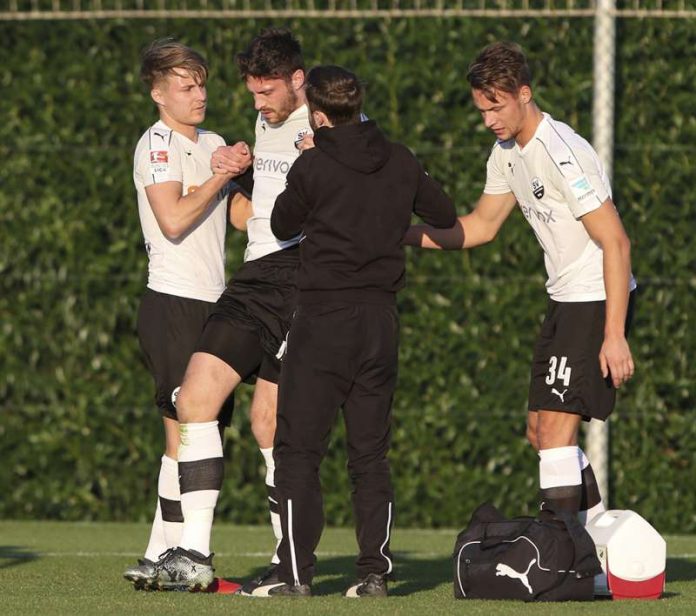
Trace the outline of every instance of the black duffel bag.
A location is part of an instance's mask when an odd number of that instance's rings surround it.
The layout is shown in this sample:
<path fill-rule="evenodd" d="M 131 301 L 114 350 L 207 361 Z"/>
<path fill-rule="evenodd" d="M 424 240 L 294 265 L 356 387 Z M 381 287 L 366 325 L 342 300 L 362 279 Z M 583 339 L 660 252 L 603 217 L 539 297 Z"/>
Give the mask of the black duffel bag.
<path fill-rule="evenodd" d="M 594 591 L 594 576 L 602 572 L 593 540 L 574 515 L 556 514 L 549 511 L 541 511 L 538 518 L 522 517 L 507 519 L 491 503 L 484 503 L 475 511 L 467 528 L 458 535 L 454 552 L 454 598 L 501 599 L 514 599 L 528 601 L 541 601 L 592 600 Z"/>

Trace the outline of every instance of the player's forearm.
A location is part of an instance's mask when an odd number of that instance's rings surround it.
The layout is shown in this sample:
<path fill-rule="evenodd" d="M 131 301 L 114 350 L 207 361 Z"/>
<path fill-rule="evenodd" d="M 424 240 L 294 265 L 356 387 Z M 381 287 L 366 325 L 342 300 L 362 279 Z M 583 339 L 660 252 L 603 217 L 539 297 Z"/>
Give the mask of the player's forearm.
<path fill-rule="evenodd" d="M 179 198 L 175 206 L 169 209 L 161 223 L 162 229 L 169 239 L 176 240 L 188 231 L 206 212 L 211 203 L 230 180 L 232 176 L 226 175 L 213 175 L 205 182 L 186 195 Z"/>
<path fill-rule="evenodd" d="M 603 245 L 603 265 L 604 281 L 607 299 L 606 300 L 605 337 L 625 337 L 625 323 L 628 304 L 631 271 L 630 254 L 630 243 L 627 237 L 623 236 Z"/>

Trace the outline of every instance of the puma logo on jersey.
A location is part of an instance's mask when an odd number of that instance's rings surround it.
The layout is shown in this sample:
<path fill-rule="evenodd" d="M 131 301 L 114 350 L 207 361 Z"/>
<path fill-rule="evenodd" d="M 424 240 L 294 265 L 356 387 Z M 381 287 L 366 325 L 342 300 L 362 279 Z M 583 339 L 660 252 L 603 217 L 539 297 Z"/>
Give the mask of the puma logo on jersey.
<path fill-rule="evenodd" d="M 564 397 L 565 393 L 569 390 L 566 389 L 565 388 L 563 392 L 559 392 L 557 389 L 553 388 L 552 387 L 551 393 L 553 393 L 557 395 L 560 399 L 563 404 L 564 402 Z"/>
<path fill-rule="evenodd" d="M 156 131 L 153 131 L 153 134 L 159 137 L 164 141 L 166 141 L 168 136 L 168 134 L 166 133 L 160 133 Z"/>
<path fill-rule="evenodd" d="M 526 571 L 522 573 L 516 571 L 504 563 L 498 563 L 496 567 L 496 576 L 504 576 L 520 580 L 527 589 L 530 594 L 533 594 L 533 589 L 529 583 L 528 576 L 531 567 L 536 563 L 536 559 L 532 559 Z"/>

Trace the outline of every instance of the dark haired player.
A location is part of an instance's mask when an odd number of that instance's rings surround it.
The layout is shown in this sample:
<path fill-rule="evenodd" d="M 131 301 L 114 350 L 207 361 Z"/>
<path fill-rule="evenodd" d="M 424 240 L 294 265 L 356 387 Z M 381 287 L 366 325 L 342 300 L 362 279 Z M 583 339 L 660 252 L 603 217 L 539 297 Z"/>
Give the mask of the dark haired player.
<path fill-rule="evenodd" d="M 614 406 L 616 389 L 633 376 L 634 365 L 626 335 L 631 316 L 635 282 L 631 272 L 630 243 L 612 200 L 610 183 L 593 148 L 570 127 L 541 112 L 533 99 L 529 66 L 521 48 L 511 43 L 496 43 L 486 47 L 472 63 L 467 76 L 472 89 L 473 101 L 486 125 L 498 138 L 487 163 L 487 177 L 484 191 L 474 211 L 462 217 L 452 230 L 442 231 L 420 226 L 410 229 L 406 242 L 428 248 L 457 249 L 477 246 L 492 240 L 517 203 L 543 248 L 548 278 L 546 287 L 550 297 L 546 316 L 533 355 L 526 435 L 539 454 L 540 506 L 556 511 L 579 512 L 584 522 L 605 509 L 590 463 L 578 444 L 580 422 L 591 418 L 606 420 Z"/>

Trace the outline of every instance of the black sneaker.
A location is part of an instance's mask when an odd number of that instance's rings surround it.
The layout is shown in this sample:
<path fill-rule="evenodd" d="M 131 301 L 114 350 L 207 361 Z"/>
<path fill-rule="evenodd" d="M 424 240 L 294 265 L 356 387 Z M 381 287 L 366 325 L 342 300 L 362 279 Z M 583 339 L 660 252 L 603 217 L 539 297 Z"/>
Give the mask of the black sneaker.
<path fill-rule="evenodd" d="M 212 553 L 206 557 L 194 550 L 187 550 L 179 547 L 168 551 L 155 565 L 157 587 L 162 590 L 185 590 L 189 591 L 206 590 L 214 580 L 214 570 L 212 566 Z"/>
<path fill-rule="evenodd" d="M 239 592 L 240 595 L 251 597 L 271 597 L 275 596 L 294 597 L 311 596 L 311 590 L 310 586 L 305 584 L 299 585 L 290 585 L 279 580 L 276 571 L 276 565 L 274 565 L 261 576 L 245 584 Z"/>
<path fill-rule="evenodd" d="M 376 597 L 387 597 L 387 581 L 385 576 L 373 573 L 370 573 L 364 578 L 348 588 L 344 594 L 345 597 L 353 598 Z"/>
<path fill-rule="evenodd" d="M 254 596 L 254 591 L 258 588 L 266 583 L 271 578 L 275 579 L 277 564 L 271 564 L 270 567 L 259 576 L 245 583 L 240 590 L 240 594 L 247 596 Z"/>

